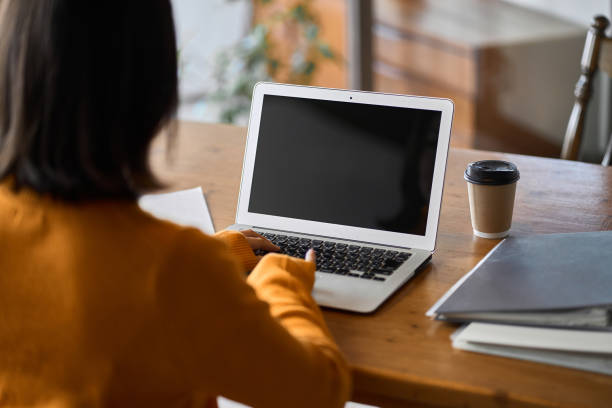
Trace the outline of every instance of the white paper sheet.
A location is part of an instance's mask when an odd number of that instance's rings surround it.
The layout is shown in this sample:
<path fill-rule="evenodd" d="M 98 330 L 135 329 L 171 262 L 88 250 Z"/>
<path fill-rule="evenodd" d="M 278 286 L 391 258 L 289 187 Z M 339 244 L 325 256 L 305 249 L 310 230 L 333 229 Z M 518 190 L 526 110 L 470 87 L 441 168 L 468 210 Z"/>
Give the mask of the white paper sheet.
<path fill-rule="evenodd" d="M 140 208 L 158 218 L 176 223 L 180 225 L 194 227 L 199 229 L 206 234 L 213 234 L 215 231 L 211 217 L 201 187 L 169 193 L 144 195 L 139 200 L 139 204 Z"/>
<path fill-rule="evenodd" d="M 608 332 L 585 331 L 537 328 L 518 326 L 512 326 L 477 323 L 473 323 L 458 330 L 451 338 L 453 342 L 453 347 L 469 351 L 538 362 L 605 374 L 612 375 L 612 333 Z"/>
<path fill-rule="evenodd" d="M 473 323 L 460 333 L 457 339 L 463 341 L 529 348 L 579 352 L 612 354 L 612 332 L 555 329 L 480 323 Z"/>
<path fill-rule="evenodd" d="M 250 407 L 222 397 L 217 398 L 218 407 L 221 408 L 250 408 Z M 377 407 L 363 404 L 352 402 L 348 402 L 345 404 L 345 408 L 379 408 Z"/>

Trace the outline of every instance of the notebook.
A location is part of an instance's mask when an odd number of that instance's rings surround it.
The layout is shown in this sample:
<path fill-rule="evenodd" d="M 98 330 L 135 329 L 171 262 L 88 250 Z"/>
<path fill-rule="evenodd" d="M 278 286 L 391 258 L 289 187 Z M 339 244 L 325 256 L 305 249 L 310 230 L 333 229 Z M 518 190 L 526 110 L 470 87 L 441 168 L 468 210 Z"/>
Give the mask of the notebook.
<path fill-rule="evenodd" d="M 541 326 L 601 329 L 612 330 L 612 231 L 579 233 L 534 235 L 507 238 L 491 251 L 473 270 L 448 292 L 428 313 L 442 320 L 465 322 L 470 321 L 493 322 Z"/>
<path fill-rule="evenodd" d="M 471 323 L 457 330 L 451 337 L 454 348 L 475 352 L 532 361 L 583 370 L 612 375 L 612 332 L 541 328 L 479 323 Z"/>

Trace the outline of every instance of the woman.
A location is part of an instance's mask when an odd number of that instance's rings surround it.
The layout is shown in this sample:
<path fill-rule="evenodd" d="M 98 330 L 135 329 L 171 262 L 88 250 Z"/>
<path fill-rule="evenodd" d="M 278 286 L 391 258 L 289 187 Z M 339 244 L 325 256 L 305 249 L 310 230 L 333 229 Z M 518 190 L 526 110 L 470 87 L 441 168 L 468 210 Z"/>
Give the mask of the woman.
<path fill-rule="evenodd" d="M 0 406 L 165 406 L 214 406 L 217 394 L 257 407 L 341 407 L 350 392 L 348 370 L 310 294 L 314 279 L 314 255 L 306 261 L 271 253 L 258 262 L 251 247 L 270 249 L 270 243 L 251 233 L 224 232 L 213 237 L 152 218 L 137 208 L 136 197 L 158 186 L 148 167 L 148 148 L 153 137 L 168 123 L 177 105 L 176 50 L 170 0 L 84 2 L 79 0 L 0 0 Z M 244 273 L 253 269 L 246 282 Z"/>

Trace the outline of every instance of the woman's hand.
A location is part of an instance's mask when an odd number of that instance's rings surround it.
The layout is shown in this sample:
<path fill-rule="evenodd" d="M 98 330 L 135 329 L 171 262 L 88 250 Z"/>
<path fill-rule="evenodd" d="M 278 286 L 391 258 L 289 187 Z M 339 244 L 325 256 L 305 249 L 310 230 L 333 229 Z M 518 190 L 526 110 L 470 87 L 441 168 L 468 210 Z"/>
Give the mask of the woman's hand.
<path fill-rule="evenodd" d="M 271 252 L 276 252 L 280 251 L 280 247 L 279 247 L 266 238 L 254 231 L 250 229 L 239 231 L 244 235 L 253 251 L 260 250 Z"/>
<path fill-rule="evenodd" d="M 271 252 L 276 252 L 280 251 L 280 247 L 274 244 L 269 240 L 255 231 L 249 229 L 240 231 L 244 235 L 253 251 L 260 250 Z M 315 251 L 311 247 L 306 253 L 304 259 L 309 262 L 313 262 L 316 266 L 316 255 Z"/>

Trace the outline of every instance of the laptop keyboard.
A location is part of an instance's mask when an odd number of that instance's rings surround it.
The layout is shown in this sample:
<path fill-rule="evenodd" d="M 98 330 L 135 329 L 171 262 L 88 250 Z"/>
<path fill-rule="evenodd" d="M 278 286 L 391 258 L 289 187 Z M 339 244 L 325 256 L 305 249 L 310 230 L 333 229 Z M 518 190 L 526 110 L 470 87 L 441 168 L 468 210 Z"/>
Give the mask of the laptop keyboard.
<path fill-rule="evenodd" d="M 281 248 L 280 253 L 296 257 L 303 258 L 310 247 L 316 251 L 317 272 L 327 273 L 377 281 L 384 281 L 407 260 L 410 258 L 411 254 L 407 252 L 368 247 L 369 246 L 353 245 L 329 241 L 305 238 L 264 232 L 259 233 Z M 266 251 L 256 251 L 256 255 L 264 255 Z"/>

